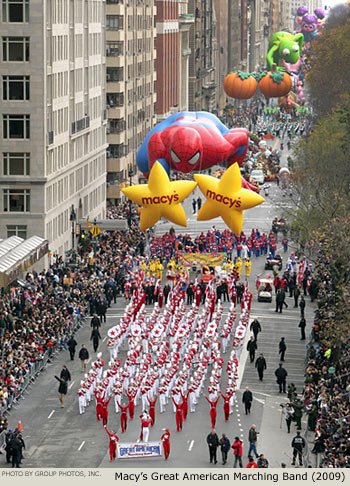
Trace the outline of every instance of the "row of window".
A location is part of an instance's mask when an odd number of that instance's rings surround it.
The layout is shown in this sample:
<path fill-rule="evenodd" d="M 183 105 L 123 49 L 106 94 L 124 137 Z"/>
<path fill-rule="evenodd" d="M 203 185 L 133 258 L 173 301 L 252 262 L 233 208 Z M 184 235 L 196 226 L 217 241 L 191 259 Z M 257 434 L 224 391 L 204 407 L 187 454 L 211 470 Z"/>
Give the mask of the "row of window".
<path fill-rule="evenodd" d="M 26 176 L 30 175 L 30 153 L 22 153 L 10 152 L 12 153 L 4 152 L 3 155 L 3 175 L 22 176 Z"/>
<path fill-rule="evenodd" d="M 2 0 L 2 22 L 15 23 L 25 23 L 29 22 L 29 0 Z"/>
<path fill-rule="evenodd" d="M 27 213 L 31 211 L 31 189 L 3 189 L 3 212 L 22 213 Z M 68 179 L 66 178 L 51 186 L 49 186 L 46 191 L 46 195 L 48 199 L 47 204 L 47 208 L 48 210 L 55 207 L 63 201 L 64 193 L 68 193 Z M 86 207 L 86 211 L 91 211 L 97 207 L 105 198 L 105 183 L 96 188 L 89 195 L 88 207 Z M 83 170 L 79 169 L 81 172 L 83 175 Z M 86 165 L 84 169 L 88 169 Z M 86 197 L 86 203 L 87 201 L 87 195 Z"/>
<path fill-rule="evenodd" d="M 28 62 L 30 59 L 30 44 L 29 37 L 13 37 L 7 36 L 2 38 L 2 56 L 4 62 Z"/>
<path fill-rule="evenodd" d="M 30 189 L 3 189 L 3 212 L 30 212 Z"/>
<path fill-rule="evenodd" d="M 30 76 L 5 75 L 6 76 L 2 76 L 3 84 L 3 101 L 26 101 L 30 100 Z"/>
<path fill-rule="evenodd" d="M 65 210 L 51 221 L 46 224 L 46 238 L 50 241 L 56 240 L 59 237 L 64 233 L 68 231 L 69 227 L 69 219 L 68 210 Z"/>
<path fill-rule="evenodd" d="M 26 140 L 30 139 L 30 115 L 3 115 L 3 139 L 19 139 Z"/>

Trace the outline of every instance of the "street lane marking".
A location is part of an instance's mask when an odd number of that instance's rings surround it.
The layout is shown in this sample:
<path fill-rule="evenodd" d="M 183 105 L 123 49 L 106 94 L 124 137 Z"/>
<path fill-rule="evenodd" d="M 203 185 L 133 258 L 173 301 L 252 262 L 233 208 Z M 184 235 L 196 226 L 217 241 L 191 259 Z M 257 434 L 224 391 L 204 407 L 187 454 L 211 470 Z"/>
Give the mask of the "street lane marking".
<path fill-rule="evenodd" d="M 194 443 L 194 440 L 192 440 L 189 446 L 188 451 L 191 451 L 193 447 Z"/>
<path fill-rule="evenodd" d="M 269 397 L 272 397 L 272 395 L 264 393 L 257 391 L 255 391 L 251 390 L 252 393 L 255 393 Z"/>
<path fill-rule="evenodd" d="M 81 450 L 85 443 L 85 441 L 82 441 L 82 442 L 79 447 L 78 450 L 79 452 Z"/>
<path fill-rule="evenodd" d="M 263 404 L 264 405 L 265 405 L 265 401 L 261 399 L 257 398 L 255 398 L 255 402 L 256 401 Z"/>
<path fill-rule="evenodd" d="M 272 150 L 273 152 L 276 148 L 280 140 L 280 139 L 281 138 L 277 137 L 274 144 L 272 148 Z"/>
<path fill-rule="evenodd" d="M 49 414 L 48 419 L 50 419 L 54 413 L 55 411 L 56 410 L 51 410 L 53 411 Z"/>
<path fill-rule="evenodd" d="M 74 380 L 69 386 L 68 389 L 70 390 L 73 386 L 75 382 Z"/>

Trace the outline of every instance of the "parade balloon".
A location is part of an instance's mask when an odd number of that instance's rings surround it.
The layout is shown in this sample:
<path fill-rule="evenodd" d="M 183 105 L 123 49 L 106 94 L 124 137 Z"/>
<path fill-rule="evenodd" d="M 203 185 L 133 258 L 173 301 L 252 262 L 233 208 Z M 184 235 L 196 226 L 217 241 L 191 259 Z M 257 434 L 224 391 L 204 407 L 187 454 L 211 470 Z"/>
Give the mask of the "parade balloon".
<path fill-rule="evenodd" d="M 308 43 L 312 41 L 320 35 L 320 29 L 324 27 L 325 11 L 321 8 L 316 8 L 314 11 L 314 15 L 310 14 L 308 8 L 305 6 L 300 6 L 297 11 L 296 20 L 300 27 L 300 28 L 297 32 L 303 34 L 305 43 Z"/>
<path fill-rule="evenodd" d="M 283 60 L 288 63 L 294 64 L 298 61 L 303 46 L 304 40 L 303 34 L 299 33 L 294 35 L 290 33 L 286 32 L 277 32 L 271 36 L 270 41 L 269 39 L 268 53 L 266 57 L 267 61 L 268 69 L 272 70 L 272 65 L 276 64 L 278 70 L 281 69 Z"/>
<path fill-rule="evenodd" d="M 198 185 L 206 200 L 198 213 L 197 220 L 202 221 L 210 220 L 221 216 L 224 221 L 231 230 L 238 235 L 241 233 L 243 222 L 243 211 L 256 206 L 264 202 L 264 198 L 252 191 L 242 188 L 241 176 L 239 167 L 236 163 L 226 170 L 220 179 L 211 176 L 200 174 L 195 174 L 194 177 Z"/>
<path fill-rule="evenodd" d="M 183 180 L 175 181 L 170 181 L 167 173 L 160 163 L 156 162 L 152 168 L 149 177 L 148 184 L 144 184 L 136 185 L 121 189 L 124 194 L 131 200 L 142 207 L 140 217 L 140 230 L 142 231 L 153 226 L 162 216 L 175 224 L 187 227 L 186 215 L 181 203 L 196 187 L 196 182 Z"/>
<path fill-rule="evenodd" d="M 139 169 L 147 177 L 156 160 L 164 167 L 169 175 L 170 169 L 184 173 L 206 170 L 216 165 L 229 166 L 236 162 L 241 166 L 244 160 L 248 146 L 248 131 L 243 128 L 228 129 L 215 115 L 207 112 L 180 112 L 172 115 L 158 124 L 149 132 L 137 153 L 136 161 Z M 256 188 L 243 180 L 244 187 L 256 190 Z"/>
<path fill-rule="evenodd" d="M 261 92 L 267 97 L 280 97 L 284 96 L 289 93 L 292 87 L 292 79 L 290 75 L 284 71 L 280 70 L 281 71 L 274 71 L 262 73 L 262 75 L 259 81 L 259 87 Z"/>
<path fill-rule="evenodd" d="M 301 16 L 301 17 L 306 14 L 308 13 L 308 7 L 304 5 L 300 6 L 299 6 L 297 10 L 297 16 Z"/>
<path fill-rule="evenodd" d="M 254 77 L 249 73 L 245 73 L 239 70 L 230 73 L 225 77 L 224 82 L 224 90 L 226 94 L 230 97 L 237 99 L 248 99 L 252 97 L 255 93 L 257 88 L 257 83 Z"/>

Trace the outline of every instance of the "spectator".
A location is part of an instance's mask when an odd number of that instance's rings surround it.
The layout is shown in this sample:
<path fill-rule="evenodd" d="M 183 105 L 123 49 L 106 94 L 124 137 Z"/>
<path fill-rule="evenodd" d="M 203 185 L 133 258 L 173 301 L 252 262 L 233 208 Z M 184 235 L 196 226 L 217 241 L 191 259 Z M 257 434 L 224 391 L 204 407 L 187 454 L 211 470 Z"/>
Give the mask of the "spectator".
<path fill-rule="evenodd" d="M 264 456 L 264 454 L 260 454 L 259 459 L 258 457 L 257 464 L 258 468 L 267 468 L 269 467 L 269 463 L 267 459 Z"/>
<path fill-rule="evenodd" d="M 229 440 L 223 432 L 221 439 L 220 437 L 219 443 L 221 448 L 222 458 L 222 465 L 225 465 L 227 462 L 227 456 L 231 446 L 230 447 L 230 442 Z"/>
<path fill-rule="evenodd" d="M 242 442 L 237 435 L 234 440 L 234 442 L 232 446 L 235 459 L 234 462 L 233 467 L 235 468 L 238 462 L 240 466 L 240 468 L 243 468 L 242 457 L 243 450 L 243 446 Z"/>

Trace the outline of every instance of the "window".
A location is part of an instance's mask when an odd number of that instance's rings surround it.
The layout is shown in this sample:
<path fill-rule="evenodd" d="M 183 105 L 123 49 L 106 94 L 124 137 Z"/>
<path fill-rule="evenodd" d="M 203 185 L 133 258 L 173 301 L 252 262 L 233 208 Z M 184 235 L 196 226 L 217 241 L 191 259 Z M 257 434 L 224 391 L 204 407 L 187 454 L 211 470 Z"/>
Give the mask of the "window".
<path fill-rule="evenodd" d="M 30 139 L 30 115 L 3 115 L 3 139 Z"/>
<path fill-rule="evenodd" d="M 30 212 L 30 189 L 3 189 L 3 212 Z"/>
<path fill-rule="evenodd" d="M 107 15 L 106 24 L 106 30 L 119 30 L 123 29 L 123 16 L 121 15 Z"/>
<path fill-rule="evenodd" d="M 16 22 L 18 23 L 29 22 L 29 0 L 2 0 L 2 18 L 3 22 Z"/>
<path fill-rule="evenodd" d="M 12 236 L 17 236 L 24 239 L 27 239 L 27 226 L 25 225 L 7 225 L 7 238 L 8 238 Z"/>
<path fill-rule="evenodd" d="M 29 37 L 2 37 L 3 45 L 3 61 L 19 62 L 22 61 L 29 61 Z"/>
<path fill-rule="evenodd" d="M 30 175 L 30 153 L 3 153 L 3 175 L 23 175 L 25 176 Z"/>
<path fill-rule="evenodd" d="M 123 76 L 124 68 L 122 67 L 107 67 L 107 81 L 112 82 L 118 82 L 123 81 Z"/>
<path fill-rule="evenodd" d="M 112 144 L 110 144 L 108 149 L 111 158 L 119 158 L 124 156 L 128 154 L 128 150 L 126 145 L 122 144 L 116 144 L 118 145 Z"/>
<path fill-rule="evenodd" d="M 110 119 L 109 122 L 109 132 L 115 134 L 120 133 L 125 130 L 126 125 L 124 119 Z"/>
<path fill-rule="evenodd" d="M 27 101 L 30 99 L 30 76 L 3 76 L 3 101 L 14 101 L 16 100 Z"/>
<path fill-rule="evenodd" d="M 106 48 L 106 55 L 109 57 L 115 57 L 123 55 L 123 41 L 107 41 Z"/>
<path fill-rule="evenodd" d="M 120 107 L 124 106 L 124 94 L 122 93 L 107 93 L 107 105 L 109 105 L 111 107 Z"/>

